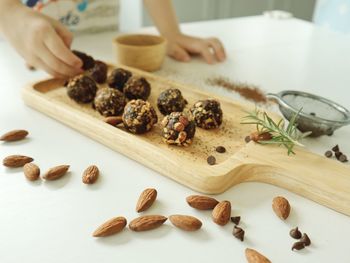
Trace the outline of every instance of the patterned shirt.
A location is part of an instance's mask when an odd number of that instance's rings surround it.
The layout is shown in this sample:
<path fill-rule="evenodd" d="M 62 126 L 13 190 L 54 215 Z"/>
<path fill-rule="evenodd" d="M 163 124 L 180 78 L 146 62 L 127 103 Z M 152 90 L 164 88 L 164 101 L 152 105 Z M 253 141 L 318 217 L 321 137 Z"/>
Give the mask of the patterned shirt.
<path fill-rule="evenodd" d="M 68 27 L 73 32 L 76 34 L 100 32 L 110 30 L 117 30 L 119 23 L 118 19 L 119 9 L 119 0 L 22 0 L 22 2 L 31 8 L 58 20 Z"/>

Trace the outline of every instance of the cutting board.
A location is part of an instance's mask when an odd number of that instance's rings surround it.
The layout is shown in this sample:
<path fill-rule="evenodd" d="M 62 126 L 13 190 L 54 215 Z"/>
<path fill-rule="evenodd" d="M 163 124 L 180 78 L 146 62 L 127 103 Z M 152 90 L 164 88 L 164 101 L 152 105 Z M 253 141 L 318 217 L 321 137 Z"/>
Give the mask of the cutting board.
<path fill-rule="evenodd" d="M 136 75 L 144 76 L 151 84 L 152 90 L 149 100 L 155 107 L 158 95 L 163 90 L 171 87 L 180 89 L 189 103 L 187 109 L 199 99 L 215 98 L 220 101 L 224 113 L 223 124 L 219 129 L 211 130 L 197 129 L 194 141 L 189 147 L 170 146 L 163 143 L 160 135 L 161 129 L 159 122 L 150 132 L 142 135 L 134 135 L 129 133 L 121 127 L 117 128 L 103 122 L 104 117 L 92 109 L 91 104 L 81 105 L 73 101 L 67 96 L 63 80 L 49 79 L 31 84 L 23 89 L 23 99 L 27 105 L 75 129 L 81 133 L 111 148 L 176 181 L 197 191 L 208 194 L 218 194 L 241 182 L 251 181 L 267 183 L 282 187 L 291 191 L 344 214 L 350 215 L 350 166 L 312 153 L 297 146 L 295 150 L 296 154 L 288 156 L 285 147 L 260 145 L 253 142 L 246 144 L 244 138 L 256 129 L 253 126 L 240 124 L 242 117 L 246 115 L 245 111 L 254 109 L 254 106 L 237 102 L 201 91 L 197 88 L 175 82 L 138 70 L 125 67 Z M 208 165 L 206 160 L 209 155 L 214 155 L 218 163 L 212 166 Z M 214 150 L 218 146 L 223 146 L 228 150 L 224 153 L 218 153 Z M 159 120 L 163 117 L 157 109 Z"/>

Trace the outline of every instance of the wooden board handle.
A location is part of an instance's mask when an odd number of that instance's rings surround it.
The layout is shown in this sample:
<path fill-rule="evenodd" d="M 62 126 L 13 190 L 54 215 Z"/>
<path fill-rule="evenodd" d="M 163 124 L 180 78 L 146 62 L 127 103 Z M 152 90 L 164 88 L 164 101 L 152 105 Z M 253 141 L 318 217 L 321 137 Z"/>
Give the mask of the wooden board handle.
<path fill-rule="evenodd" d="M 295 149 L 296 154 L 288 156 L 285 148 L 276 146 L 266 146 L 251 142 L 234 157 L 240 160 L 241 165 L 232 172 L 241 174 L 242 181 L 258 181 L 276 185 L 289 190 L 344 214 L 350 216 L 350 169 L 348 165 L 307 151 L 299 147 Z"/>

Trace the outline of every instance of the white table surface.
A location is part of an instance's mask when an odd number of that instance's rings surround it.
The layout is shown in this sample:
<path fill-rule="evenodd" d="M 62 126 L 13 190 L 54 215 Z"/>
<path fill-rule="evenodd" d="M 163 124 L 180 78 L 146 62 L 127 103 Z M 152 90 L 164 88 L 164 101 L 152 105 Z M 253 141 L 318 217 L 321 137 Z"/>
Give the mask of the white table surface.
<path fill-rule="evenodd" d="M 221 228 L 211 221 L 210 212 L 197 212 L 185 203 L 185 197 L 195 192 L 107 148 L 52 119 L 25 106 L 20 97 L 20 90 L 27 82 L 40 79 L 46 75 L 42 72 L 31 72 L 26 69 L 23 62 L 3 39 L 0 43 L 0 133 L 17 128 L 30 130 L 30 139 L 17 143 L 0 145 L 0 158 L 12 154 L 25 154 L 33 156 L 43 171 L 52 166 L 60 164 L 71 164 L 71 174 L 55 182 L 27 182 L 20 169 L 10 170 L 0 166 L 0 263 L 27 262 L 182 262 L 244 262 L 244 248 L 251 247 L 259 250 L 274 262 L 350 262 L 349 242 L 350 230 L 350 221 L 348 217 L 280 188 L 260 183 L 246 183 L 239 185 L 216 197 L 221 200 L 226 199 L 232 202 L 233 214 L 242 216 L 242 226 L 246 232 L 246 241 L 240 242 L 231 235 L 233 224 Z M 206 90 L 235 98 L 235 94 L 205 85 L 204 80 L 209 76 L 224 75 L 232 79 L 256 84 L 266 91 L 273 92 L 288 89 L 296 89 L 316 93 L 334 100 L 350 108 L 349 92 L 350 74 L 350 38 L 315 27 L 309 23 L 294 19 L 276 20 L 260 17 L 194 23 L 183 25 L 183 32 L 200 36 L 217 36 L 223 40 L 229 57 L 225 63 L 209 66 L 198 59 L 186 64 L 167 59 L 162 70 L 158 74 L 196 85 Z M 158 200 L 148 213 L 168 215 L 177 213 L 194 215 L 203 221 L 203 229 L 194 233 L 187 233 L 174 228 L 169 222 L 157 230 L 145 233 L 134 233 L 128 230 L 112 237 L 101 239 L 92 238 L 91 234 L 96 227 L 111 217 L 123 215 L 130 220 L 137 216 L 134 207 L 139 194 L 145 187 L 155 187 L 158 191 Z M 108 33 L 77 38 L 74 43 L 74 48 L 91 53 L 97 58 L 113 61 L 111 39 L 115 34 Z M 350 127 L 344 127 L 332 136 L 306 140 L 306 144 L 311 150 L 321 154 L 337 143 L 350 155 Z M 283 195 L 290 200 L 292 211 L 287 221 L 282 223 L 271 211 L 271 199 L 277 195 Z M 292 252 L 290 248 L 294 241 L 288 234 L 290 229 L 297 225 L 312 238 L 312 246 L 298 252 Z M 94 163 L 100 167 L 102 175 L 96 185 L 88 186 L 81 184 L 81 173 L 89 165 Z M 148 33 L 154 29 L 144 29 Z"/>

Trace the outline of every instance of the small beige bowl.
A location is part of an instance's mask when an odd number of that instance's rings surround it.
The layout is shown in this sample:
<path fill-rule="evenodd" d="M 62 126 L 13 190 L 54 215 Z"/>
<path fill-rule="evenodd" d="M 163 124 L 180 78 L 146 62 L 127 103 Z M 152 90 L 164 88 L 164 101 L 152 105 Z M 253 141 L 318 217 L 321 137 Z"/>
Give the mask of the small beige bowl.
<path fill-rule="evenodd" d="M 128 66 L 133 67 L 147 71 L 154 71 L 160 69 L 165 57 L 166 51 L 166 39 L 160 36 L 151 35 L 133 34 L 127 35 L 120 35 L 114 39 L 113 44 L 115 50 L 117 62 L 124 65 Z"/>

